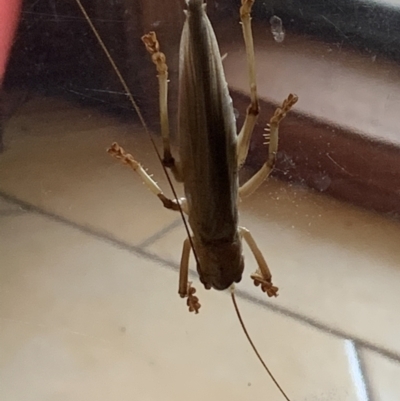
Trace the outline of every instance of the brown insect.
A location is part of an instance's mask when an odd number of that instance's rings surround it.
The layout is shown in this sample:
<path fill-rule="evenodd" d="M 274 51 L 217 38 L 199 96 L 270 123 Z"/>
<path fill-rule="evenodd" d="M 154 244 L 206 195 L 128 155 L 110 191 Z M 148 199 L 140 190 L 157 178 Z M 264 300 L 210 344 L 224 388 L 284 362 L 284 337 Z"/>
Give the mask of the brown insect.
<path fill-rule="evenodd" d="M 278 288 L 273 285 L 271 273 L 263 256 L 251 234 L 246 228 L 238 226 L 238 202 L 241 197 L 249 195 L 258 188 L 271 172 L 274 166 L 278 143 L 278 133 L 279 123 L 297 100 L 297 96 L 291 94 L 276 111 L 270 122 L 268 131 L 269 147 L 268 158 L 260 170 L 240 188 L 238 182 L 238 173 L 247 156 L 251 135 L 259 113 L 255 79 L 254 56 L 250 13 L 253 1 L 243 0 L 240 12 L 247 53 L 251 95 L 251 101 L 242 130 L 237 136 L 234 111 L 223 69 L 222 61 L 215 34 L 206 13 L 203 0 L 188 0 L 185 21 L 181 38 L 179 76 L 179 110 L 178 114 L 179 136 L 179 162 L 172 156 L 170 148 L 167 103 L 168 70 L 164 53 L 160 52 L 155 32 L 141 37 L 157 68 L 160 90 L 160 113 L 164 150 L 163 165 L 172 171 L 176 180 L 184 185 L 185 198 L 178 201 L 167 199 L 159 187 L 135 159 L 114 143 L 109 152 L 129 165 L 140 174 L 149 189 L 161 199 L 165 207 L 174 210 L 182 209 L 187 215 L 192 233 L 184 242 L 180 266 L 179 295 L 186 298 L 190 311 L 198 312 L 200 305 L 194 289 L 188 281 L 189 256 L 191 248 L 195 253 L 200 280 L 207 289 L 224 290 L 241 280 L 244 267 L 242 251 L 242 238 L 248 244 L 258 264 L 258 270 L 251 276 L 255 284 L 270 296 L 276 296 Z"/>
<path fill-rule="evenodd" d="M 278 146 L 279 124 L 299 98 L 291 93 L 276 110 L 269 123 L 266 136 L 269 143 L 268 152 L 264 165 L 243 185 L 239 187 L 238 174 L 247 157 L 251 137 L 259 112 L 255 74 L 255 62 L 250 13 L 254 0 L 242 0 L 240 15 L 246 49 L 251 102 L 247 110 L 244 126 L 237 135 L 234 111 L 222 64 L 222 60 L 214 31 L 208 18 L 203 0 L 187 0 L 186 20 L 183 28 L 180 45 L 178 126 L 179 132 L 179 161 L 172 156 L 170 143 L 167 101 L 168 83 L 168 69 L 165 56 L 161 51 L 155 32 L 144 35 L 142 39 L 156 66 L 159 80 L 161 129 L 163 144 L 163 156 L 158 155 L 164 167 L 170 169 L 178 182 L 183 182 L 185 197 L 179 200 L 167 174 L 175 199 L 168 199 L 161 189 L 135 158 L 114 142 L 108 152 L 138 173 L 146 185 L 162 202 L 164 207 L 187 214 L 191 233 L 183 218 L 189 236 L 184 242 L 180 266 L 179 285 L 179 295 L 187 300 L 189 310 L 198 313 L 200 306 L 195 289 L 188 280 L 190 250 L 194 252 L 200 279 L 206 289 L 225 290 L 241 280 L 244 268 L 244 259 L 242 253 L 242 238 L 248 244 L 257 262 L 258 269 L 251 277 L 255 285 L 269 296 L 277 296 L 278 288 L 273 285 L 271 271 L 249 230 L 238 225 L 238 200 L 254 192 L 270 174 L 274 167 Z M 83 8 L 80 6 L 120 79 L 123 86 L 144 125 L 143 119 L 123 79 Z M 244 328 L 245 333 L 263 365 L 286 399 L 289 400 L 262 360 Z"/>

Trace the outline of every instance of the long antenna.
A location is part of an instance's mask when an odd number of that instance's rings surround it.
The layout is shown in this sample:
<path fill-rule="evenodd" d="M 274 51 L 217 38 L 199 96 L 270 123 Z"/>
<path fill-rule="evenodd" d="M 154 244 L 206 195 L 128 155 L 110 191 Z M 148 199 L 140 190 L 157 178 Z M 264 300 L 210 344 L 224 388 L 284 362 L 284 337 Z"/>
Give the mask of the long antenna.
<path fill-rule="evenodd" d="M 170 177 L 166 168 L 164 165 L 159 151 L 142 114 L 139 107 L 134 99 L 126 82 L 119 70 L 106 46 L 82 4 L 80 0 L 75 0 L 83 15 L 90 27 L 97 40 L 110 63 L 120 82 L 133 108 L 137 114 L 142 125 L 151 142 L 168 181 L 170 187 L 177 202 L 180 214 L 190 241 L 192 250 L 197 264 L 198 262 L 198 258 L 193 245 L 187 222 L 182 209 L 178 200 L 178 197 Z M 246 328 L 238 307 L 234 293 L 234 287 L 232 284 L 231 289 L 231 295 L 234 307 L 236 313 L 243 331 L 254 352 L 269 376 L 287 401 L 291 401 L 277 381 L 259 353 L 250 336 Z"/>
<path fill-rule="evenodd" d="M 234 290 L 234 284 L 231 287 L 231 296 L 235 311 L 239 320 L 242 329 L 246 337 L 258 359 L 271 379 L 279 390 L 283 396 L 287 401 L 291 401 L 285 392 L 276 379 L 273 374 L 264 361 L 257 349 L 252 339 L 247 330 L 243 320 L 237 304 L 235 295 Z"/>
<path fill-rule="evenodd" d="M 76 0 L 76 2 L 102 49 L 116 74 L 133 108 L 137 114 L 142 125 L 152 144 L 161 165 L 179 209 L 180 214 L 190 241 L 192 246 L 193 253 L 197 264 L 198 262 L 197 255 L 194 249 L 191 238 L 188 225 L 182 209 L 175 189 L 167 170 L 162 161 L 162 159 L 153 137 L 137 104 L 124 78 L 120 72 L 112 57 L 100 35 L 91 20 L 80 0 Z"/>

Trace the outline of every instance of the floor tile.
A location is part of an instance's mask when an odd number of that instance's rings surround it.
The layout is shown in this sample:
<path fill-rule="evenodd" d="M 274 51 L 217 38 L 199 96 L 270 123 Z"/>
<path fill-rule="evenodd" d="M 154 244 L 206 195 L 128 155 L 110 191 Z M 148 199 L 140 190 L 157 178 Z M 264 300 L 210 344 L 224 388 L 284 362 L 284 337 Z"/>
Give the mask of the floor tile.
<path fill-rule="evenodd" d="M 241 332 L 229 298 L 225 293 L 212 292 L 202 313 L 196 316 L 189 314 L 176 292 L 177 272 L 150 259 L 139 258 L 134 250 L 123 250 L 45 217 L 31 214 L 13 217 L 0 227 L 2 259 L 0 297 L 1 340 L 0 391 L 2 398 L 10 401 L 51 399 L 70 400 L 188 399 L 199 400 L 226 397 L 233 400 L 273 398 L 281 397 L 259 364 Z M 252 303 L 240 301 L 240 307 L 260 351 L 287 392 L 295 399 L 328 399 L 333 396 L 341 400 L 354 400 L 354 387 L 348 372 L 348 365 L 342 341 L 281 316 L 261 309 Z"/>
<path fill-rule="evenodd" d="M 108 233 L 121 240 L 131 243 L 138 243 L 152 235 L 175 220 L 176 216 L 162 207 L 158 199 L 146 189 L 137 175 L 106 154 L 106 150 L 113 141 L 118 141 L 139 159 L 143 158 L 146 164 L 162 187 L 166 187 L 165 178 L 148 139 L 140 129 L 87 109 L 86 113 L 69 104 L 63 104 L 68 113 L 59 105 L 56 117 L 50 113 L 29 113 L 25 115 L 20 110 L 20 116 L 8 126 L 6 137 L 8 149 L 0 158 L 0 191 L 41 208 L 48 210 L 69 219 Z M 67 113 L 60 119 L 60 113 Z M 23 124 L 21 118 L 25 119 Z"/>
<path fill-rule="evenodd" d="M 400 384 L 398 379 L 400 376 L 400 366 L 399 361 L 390 360 L 378 354 L 369 352 L 361 349 L 360 352 L 365 371 L 365 375 L 371 389 L 372 400 L 396 401 L 399 399 L 400 389 Z"/>
<path fill-rule="evenodd" d="M 9 213 L 23 212 L 23 210 L 19 206 L 0 197 L 0 216 L 5 215 L 6 215 Z"/>
<path fill-rule="evenodd" d="M 88 109 L 78 108 L 63 100 L 39 98 L 25 104 L 7 126 L 6 137 L 7 151 L 0 156 L 0 213 L 0 260 L 0 398 L 8 400 L 88 400 L 221 399 L 282 399 L 256 359 L 242 333 L 228 293 L 204 290 L 193 275 L 202 306 L 201 313 L 195 316 L 188 313 L 184 302 L 177 294 L 179 261 L 185 233 L 178 214 L 164 209 L 133 172 L 110 158 L 104 151 L 115 139 L 139 159 L 169 195 L 164 176 L 147 138 L 140 129 Z M 251 197 L 241 202 L 241 224 L 249 228 L 272 269 L 275 283 L 280 286 L 280 297 L 267 301 L 247 276 L 256 269 L 253 257 L 245 245 L 246 274 L 235 290 L 243 317 L 260 352 L 292 400 L 376 401 L 370 394 L 385 398 L 398 393 L 393 376 L 397 370 L 400 351 L 398 314 L 400 274 L 399 227 L 398 223 L 297 187 L 271 180 Z M 364 372 L 367 379 L 365 387 L 357 378 Z M 361 357 L 360 367 L 355 361 L 357 351 Z"/>
<path fill-rule="evenodd" d="M 241 205 L 241 223 L 251 231 L 271 268 L 274 281 L 280 288 L 280 296 L 268 303 L 302 315 L 341 332 L 346 336 L 354 336 L 376 345 L 389 348 L 400 353 L 400 339 L 397 334 L 400 323 L 397 307 L 400 303 L 400 294 L 397 290 L 400 284 L 400 251 L 398 247 L 400 236 L 400 226 L 395 222 L 304 190 L 300 188 L 290 188 L 285 184 L 271 180 L 249 199 L 244 200 Z M 150 251 L 178 266 L 185 235 L 182 225 L 148 247 Z M 248 277 L 256 268 L 255 260 L 245 244 L 246 273 L 238 287 L 251 296 L 266 302 L 266 297 L 253 285 Z M 195 264 L 192 259 L 191 268 L 195 271 Z"/>

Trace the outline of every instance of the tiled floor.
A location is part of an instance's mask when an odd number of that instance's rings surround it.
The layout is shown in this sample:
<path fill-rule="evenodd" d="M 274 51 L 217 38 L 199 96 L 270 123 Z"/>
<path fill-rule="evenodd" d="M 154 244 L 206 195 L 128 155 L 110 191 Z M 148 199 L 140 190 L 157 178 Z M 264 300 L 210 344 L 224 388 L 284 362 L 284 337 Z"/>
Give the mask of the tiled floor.
<path fill-rule="evenodd" d="M 0 399 L 9 401 L 52 400 L 221 400 L 283 400 L 255 357 L 241 331 L 227 292 L 206 291 L 195 281 L 203 307 L 197 317 L 188 313 L 185 304 L 177 294 L 177 270 L 184 233 L 178 215 L 164 209 L 132 172 L 109 157 L 104 151 L 114 139 L 134 153 L 167 190 L 167 185 L 149 142 L 140 128 L 125 124 L 90 109 L 80 109 L 61 100 L 33 98 L 8 123 L 5 140 L 8 151 L 0 156 Z M 400 303 L 400 224 L 307 191 L 270 180 L 253 196 L 241 203 L 241 223 L 251 230 L 269 262 L 280 291 L 279 299 L 269 301 L 251 284 L 248 275 L 255 269 L 253 259 L 246 248 L 247 275 L 237 287 L 238 301 L 249 331 L 264 358 L 291 400 L 392 401 L 399 399 L 400 321 L 398 310 Z"/>

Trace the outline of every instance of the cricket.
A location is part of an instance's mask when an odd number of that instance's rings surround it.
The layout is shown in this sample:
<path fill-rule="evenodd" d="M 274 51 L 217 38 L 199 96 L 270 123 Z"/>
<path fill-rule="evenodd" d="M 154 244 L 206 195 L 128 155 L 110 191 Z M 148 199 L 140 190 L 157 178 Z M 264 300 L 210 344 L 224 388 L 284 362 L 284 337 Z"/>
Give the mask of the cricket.
<path fill-rule="evenodd" d="M 178 127 L 179 159 L 172 156 L 167 99 L 168 95 L 168 68 L 165 55 L 161 51 L 155 31 L 142 36 L 142 40 L 156 67 L 159 86 L 159 105 L 163 151 L 162 156 L 151 138 L 158 157 L 164 169 L 174 197 L 168 198 L 142 165 L 118 144 L 113 142 L 108 153 L 133 169 L 141 178 L 150 191 L 159 198 L 165 208 L 181 213 L 188 236 L 184 241 L 180 265 L 178 293 L 186 302 L 190 312 L 198 313 L 201 306 L 194 287 L 188 279 L 190 253 L 193 252 L 200 280 L 206 289 L 224 290 L 230 288 L 234 304 L 237 309 L 233 291 L 235 284 L 241 281 L 244 270 L 243 241 L 248 245 L 256 261 L 258 268 L 251 276 L 253 283 L 270 297 L 278 296 L 278 288 L 273 284 L 271 272 L 265 259 L 249 230 L 239 225 L 238 205 L 241 198 L 251 195 L 271 173 L 274 168 L 278 149 L 279 125 L 298 99 L 296 95 L 290 94 L 269 120 L 265 136 L 268 146 L 265 163 L 246 183 L 239 187 L 239 171 L 247 159 L 252 133 L 260 112 L 257 92 L 254 49 L 251 24 L 251 12 L 254 0 L 243 0 L 240 9 L 240 18 L 246 52 L 250 100 L 243 126 L 237 135 L 235 114 L 224 72 L 223 62 L 215 34 L 206 12 L 206 5 L 203 0 L 186 0 L 185 20 L 180 41 Z M 144 127 L 145 122 L 124 80 L 80 2 L 76 0 L 119 78 Z M 176 181 L 183 183 L 185 198 L 178 198 L 166 169 L 171 171 Z M 285 398 L 289 399 L 274 378 L 254 347 L 238 314 L 246 335 L 261 362 Z"/>
<path fill-rule="evenodd" d="M 206 289 L 224 290 L 241 281 L 244 268 L 242 241 L 247 243 L 257 262 L 258 269 L 251 277 L 255 285 L 260 287 L 270 297 L 277 296 L 278 288 L 273 285 L 270 269 L 249 230 L 238 225 L 238 203 L 241 197 L 247 196 L 254 192 L 270 174 L 274 167 L 278 144 L 279 123 L 297 100 L 297 95 L 289 95 L 271 119 L 266 137 L 270 141 L 267 159 L 262 168 L 242 186 L 238 186 L 238 173 L 247 158 L 251 137 L 259 112 L 255 74 L 255 62 L 250 16 L 253 0 L 243 0 L 240 12 L 247 57 L 251 100 L 242 129 L 237 136 L 234 111 L 226 80 L 216 37 L 206 13 L 204 0 L 188 0 L 186 16 L 180 43 L 178 132 L 179 142 L 179 160 L 175 159 L 171 153 L 169 134 L 167 100 L 168 71 L 165 56 L 161 51 L 155 32 L 144 35 L 142 39 L 157 69 L 160 92 L 160 113 L 163 144 L 163 165 L 171 170 L 176 181 L 184 183 L 185 199 L 168 199 L 156 183 L 135 159 L 115 142 L 108 152 L 128 165 L 139 174 L 150 190 L 159 197 L 165 207 L 172 210 L 181 210 L 187 215 L 191 233 L 184 242 L 180 266 L 179 295 L 187 300 L 189 311 L 199 312 L 200 304 L 195 289 L 188 280 L 189 261 L 190 251 L 194 252 L 200 280 Z"/>

